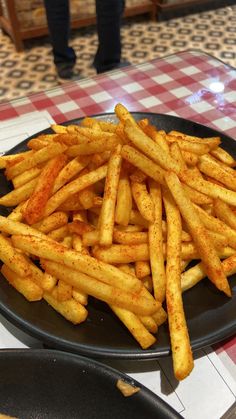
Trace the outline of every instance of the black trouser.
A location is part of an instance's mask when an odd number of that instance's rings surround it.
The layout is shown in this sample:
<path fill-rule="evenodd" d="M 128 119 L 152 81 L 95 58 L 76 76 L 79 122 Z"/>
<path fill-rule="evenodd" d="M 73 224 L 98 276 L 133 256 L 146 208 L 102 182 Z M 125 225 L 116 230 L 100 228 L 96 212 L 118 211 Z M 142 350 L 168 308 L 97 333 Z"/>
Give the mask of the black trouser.
<path fill-rule="evenodd" d="M 96 0 L 97 29 L 99 45 L 95 56 L 94 63 L 97 72 L 101 72 L 109 70 L 115 67 L 120 62 L 121 54 L 121 48 L 120 29 L 125 0 Z M 73 48 L 69 47 L 70 21 L 69 0 L 44 0 L 50 36 L 53 50 L 54 62 L 58 68 L 72 68 L 76 61 L 76 56 Z"/>

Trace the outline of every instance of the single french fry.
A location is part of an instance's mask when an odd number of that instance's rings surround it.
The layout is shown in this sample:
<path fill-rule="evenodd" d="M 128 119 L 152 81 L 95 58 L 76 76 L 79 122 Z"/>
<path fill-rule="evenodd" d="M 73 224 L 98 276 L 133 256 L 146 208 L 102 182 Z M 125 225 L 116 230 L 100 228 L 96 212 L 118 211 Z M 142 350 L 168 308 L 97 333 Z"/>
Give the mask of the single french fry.
<path fill-rule="evenodd" d="M 93 246 L 99 244 L 99 231 L 96 229 L 94 229 L 90 231 L 84 233 L 82 237 L 82 242 L 84 246 Z"/>
<path fill-rule="evenodd" d="M 70 180 L 84 169 L 86 168 L 89 162 L 89 158 L 86 156 L 82 157 L 77 157 L 75 158 L 65 165 L 59 173 L 55 180 L 53 187 L 53 194 L 56 192 L 63 186 L 70 181 Z"/>
<path fill-rule="evenodd" d="M 77 132 L 68 132 L 66 133 L 62 133 L 57 135 L 53 140 L 56 142 L 67 145 L 68 147 L 82 143 L 87 141 L 87 138 L 82 135 L 77 133 Z M 69 131 L 69 127 L 66 129 Z"/>
<path fill-rule="evenodd" d="M 157 130 L 153 125 L 148 124 L 144 129 L 144 132 L 154 141 L 168 154 L 169 154 L 169 146 L 167 141 L 166 140 L 165 135 Z"/>
<path fill-rule="evenodd" d="M 130 113 L 125 106 L 120 103 L 117 103 L 115 107 L 115 112 L 119 120 L 124 123 L 125 121 L 129 120 L 130 122 L 135 124 L 136 123 L 134 118 Z"/>
<path fill-rule="evenodd" d="M 161 305 L 157 303 L 139 295 L 128 292 L 107 284 L 89 276 L 81 273 L 80 275 L 74 270 L 65 266 L 48 260 L 44 260 L 43 265 L 45 270 L 68 283 L 74 287 L 92 296 L 109 304 L 116 305 L 122 308 L 127 309 L 139 315 L 150 315 L 156 311 Z"/>
<path fill-rule="evenodd" d="M 148 228 L 149 223 L 148 222 L 140 213 L 139 211 L 133 209 L 131 210 L 130 219 L 130 224 L 138 225 L 145 228 Z"/>
<path fill-rule="evenodd" d="M 211 204 L 213 201 L 213 199 L 207 195 L 196 190 L 189 186 L 185 184 L 186 185 L 183 185 L 184 188 L 191 201 L 199 205 L 204 205 Z"/>
<path fill-rule="evenodd" d="M 137 277 L 141 279 L 149 275 L 150 275 L 151 271 L 150 269 L 150 265 L 148 261 L 138 261 L 136 262 L 135 263 L 135 273 Z"/>
<path fill-rule="evenodd" d="M 114 244 L 108 247 L 104 247 L 94 246 L 92 250 L 92 254 L 99 260 L 109 264 L 122 264 L 131 263 L 139 261 L 150 261 L 149 248 L 147 243 L 143 244 L 128 245 L 126 244 Z M 192 242 L 183 242 L 181 248 L 181 256 L 183 260 L 198 259 L 200 257 L 196 247 Z M 163 254 L 166 258 L 166 243 L 163 243 Z M 218 250 L 219 254 L 223 255 L 222 254 L 225 248 Z M 230 249 L 230 254 L 232 253 L 232 249 Z"/>
<path fill-rule="evenodd" d="M 57 241 L 62 241 L 69 233 L 68 223 L 56 229 L 50 231 L 47 235 L 50 239 Z"/>
<path fill-rule="evenodd" d="M 0 216 L 0 231 L 4 233 L 12 235 L 12 234 L 29 235 L 33 236 L 35 235 L 39 237 L 45 238 L 46 236 L 41 232 L 32 227 L 29 226 L 23 223 L 7 217 Z"/>
<path fill-rule="evenodd" d="M 229 206 L 224 202 L 219 199 L 215 199 L 217 200 L 214 200 L 214 210 L 217 217 L 230 227 L 235 230 L 236 230 L 236 216 L 235 214 Z"/>
<path fill-rule="evenodd" d="M 149 332 L 154 333 L 158 332 L 157 331 L 157 324 L 153 317 L 149 316 L 139 316 L 138 315 L 139 319 Z M 119 268 L 124 272 L 131 273 L 129 274 L 134 275 L 134 273 L 129 265 L 127 265 L 123 264 L 125 265 L 120 265 Z M 146 298 L 148 298 L 152 300 L 153 298 L 148 292 L 146 293 L 143 288 L 141 294 Z M 157 311 L 162 310 L 162 306 L 159 310 Z M 111 308 L 113 308 L 112 305 Z"/>
<path fill-rule="evenodd" d="M 48 146 L 51 141 L 56 137 L 57 137 L 57 134 L 51 134 L 47 135 L 41 135 L 36 138 L 34 138 L 30 140 L 27 142 L 27 146 L 31 149 L 35 151 L 39 150 L 44 147 Z"/>
<path fill-rule="evenodd" d="M 63 203 L 70 197 L 74 194 L 80 191 L 88 186 L 93 184 L 102 179 L 106 176 L 107 170 L 107 165 L 100 167 L 97 169 L 74 180 L 70 182 L 57 191 L 48 201 L 45 210 L 44 215 L 45 217 L 51 214 Z"/>
<path fill-rule="evenodd" d="M 41 169 L 37 167 L 34 167 L 30 169 L 13 178 L 12 181 L 14 188 L 16 189 L 22 186 L 36 177 L 38 177 L 41 171 Z"/>
<path fill-rule="evenodd" d="M 124 122 L 120 120 L 118 124 L 117 125 L 115 133 L 116 133 L 116 134 L 120 139 L 123 144 L 126 144 L 128 141 L 128 139 L 124 131 Z"/>
<path fill-rule="evenodd" d="M 104 193 L 103 200 L 100 217 L 99 234 L 99 241 L 101 245 L 108 246 L 112 244 L 113 231 L 114 227 L 115 209 L 118 186 L 122 160 L 121 155 L 121 147 L 122 146 L 118 145 L 112 154 L 108 163 L 107 176 L 106 176 Z"/>
<path fill-rule="evenodd" d="M 159 185 L 153 181 L 149 183 L 150 187 L 150 194 L 154 207 L 154 222 L 149 225 L 148 235 L 149 247 L 150 261 L 152 276 L 153 286 L 155 299 L 161 302 L 163 302 L 165 298 L 166 282 L 166 278 L 164 261 L 163 248 L 162 221 L 162 203 L 161 190 Z"/>
<path fill-rule="evenodd" d="M 39 138 L 34 138 L 29 141 L 28 140 L 27 146 L 33 151 L 37 151 L 43 148 L 48 146 L 49 144 L 49 142 L 43 139 Z"/>
<path fill-rule="evenodd" d="M 214 246 L 216 249 L 220 249 L 229 245 L 229 238 L 224 235 L 220 233 L 214 231 L 208 230 L 208 234 L 214 244 Z"/>
<path fill-rule="evenodd" d="M 179 174 L 180 180 L 188 185 L 194 189 L 215 199 L 218 198 L 222 199 L 222 200 L 230 205 L 236 206 L 236 192 L 228 189 L 224 187 L 214 184 L 195 175 L 196 174 L 189 170 L 185 171 L 183 171 Z"/>
<path fill-rule="evenodd" d="M 51 231 L 61 227 L 68 223 L 68 214 L 62 211 L 58 211 L 56 212 L 55 212 L 49 216 L 43 219 L 38 223 L 32 225 L 33 228 L 40 231 L 45 234 L 49 233 Z"/>
<path fill-rule="evenodd" d="M 186 271 L 182 273 L 181 278 L 181 284 L 182 292 L 183 292 L 191 288 L 199 282 L 204 278 L 206 277 L 206 272 L 205 274 L 204 266 L 202 262 L 201 262 L 190 268 Z M 231 256 L 222 261 L 222 267 L 224 272 L 227 277 L 232 275 L 236 273 L 236 256 L 235 254 Z"/>
<path fill-rule="evenodd" d="M 149 249 L 147 243 L 143 244 L 137 244 L 133 245 L 121 244 L 114 244 L 108 247 L 102 247 L 96 246 L 92 249 L 92 253 L 97 259 L 106 263 L 113 264 L 123 264 L 135 262 L 140 261 L 149 261 Z"/>
<path fill-rule="evenodd" d="M 215 149 L 221 142 L 220 137 L 211 137 L 203 138 L 195 136 L 191 136 L 178 131 L 173 130 L 168 133 L 172 136 L 176 136 L 177 138 L 181 138 L 185 140 L 193 143 L 208 144 L 210 147 L 210 149 Z"/>
<path fill-rule="evenodd" d="M 212 199 L 208 196 L 194 189 L 187 185 L 184 185 L 185 190 L 188 194 L 188 195 L 192 202 L 194 202 L 200 205 L 202 205 L 212 203 Z M 178 143 L 176 142 L 172 142 L 170 148 L 171 156 L 176 160 L 181 167 L 182 170 L 187 170 L 187 166 L 183 157 L 182 152 L 184 150 L 181 150 Z"/>
<path fill-rule="evenodd" d="M 231 291 L 226 277 L 223 271 L 220 260 L 205 228 L 202 223 L 194 206 L 185 193 L 177 176 L 173 173 L 169 172 L 166 176 L 166 181 L 185 221 L 192 236 L 202 260 L 209 279 L 213 282 L 218 289 L 224 292 L 227 296 L 231 296 Z"/>
<path fill-rule="evenodd" d="M 72 248 L 73 238 L 71 234 L 67 235 L 69 236 L 65 236 L 62 242 L 63 245 L 68 248 Z"/>
<path fill-rule="evenodd" d="M 167 319 L 167 316 L 165 311 L 162 306 L 157 310 L 159 311 L 155 312 L 152 316 L 155 320 L 158 326 Z M 142 287 L 139 294 L 146 298 L 152 300 L 154 300 L 154 298 L 152 294 L 144 287 Z M 127 272 L 127 268 L 128 266 L 131 270 L 130 265 L 120 265 L 120 269 Z M 133 274 L 134 276 L 134 273 Z"/>
<path fill-rule="evenodd" d="M 74 234 L 82 235 L 87 232 L 94 231 L 94 226 L 93 226 L 87 222 L 76 220 L 68 224 L 68 229 L 70 233 L 76 233 Z"/>
<path fill-rule="evenodd" d="M 102 138 L 106 140 L 108 140 L 114 136 L 114 133 L 106 132 L 102 131 L 102 130 L 97 122 L 95 121 L 92 127 L 87 127 L 79 125 L 74 125 L 73 128 L 73 133 L 75 133 L 83 137 L 83 143 L 86 143 L 88 139 L 92 142 L 96 142 L 96 141 L 101 139 Z M 72 126 L 71 126 L 67 128 L 69 131 Z"/>
<path fill-rule="evenodd" d="M 116 229 L 115 228 L 113 235 L 113 242 L 123 244 L 138 244 L 147 243 L 148 241 L 148 236 L 147 232 L 125 231 L 120 231 Z"/>
<path fill-rule="evenodd" d="M 72 288 L 72 297 L 78 302 L 83 305 L 87 305 L 88 303 L 88 298 L 87 294 L 84 293 L 74 288 Z"/>
<path fill-rule="evenodd" d="M 101 130 L 107 132 L 114 133 L 116 129 L 116 124 L 113 123 L 108 121 L 105 121 L 97 119 L 96 120 L 92 118 L 87 117 L 86 119 L 85 117 L 81 124 L 82 126 L 93 127 L 94 127 L 95 121 L 98 126 L 99 126 Z"/>
<path fill-rule="evenodd" d="M 165 322 L 167 318 L 167 314 L 163 308 L 162 305 L 152 316 L 155 321 L 157 326 L 159 326 Z M 146 298 L 152 300 L 154 299 L 153 295 L 144 287 L 142 287 L 139 294 Z M 134 273 L 131 268 L 130 265 L 124 265 L 119 265 L 119 268 L 124 272 L 129 273 L 132 275 L 134 275 Z"/>
<path fill-rule="evenodd" d="M 43 291 L 49 291 L 49 292 L 53 289 L 57 282 L 57 280 L 50 275 L 48 275 L 36 266 L 33 262 L 29 257 L 25 256 L 25 257 L 28 262 L 30 266 L 31 274 L 26 278 L 28 278 L 38 285 Z"/>
<path fill-rule="evenodd" d="M 182 155 L 184 160 L 187 165 L 191 167 L 193 166 L 193 167 L 197 165 L 199 158 L 199 156 L 194 153 L 188 151 L 182 150 Z"/>
<path fill-rule="evenodd" d="M 8 282 L 29 301 L 38 301 L 42 299 L 43 294 L 43 290 L 29 277 L 22 277 L 11 269 L 10 268 L 10 267 L 5 264 L 3 264 L 1 270 L 1 272 Z"/>
<path fill-rule="evenodd" d="M 97 260 L 89 255 L 83 255 L 79 252 L 68 249 L 64 246 L 56 242 L 53 242 L 49 240 L 42 240 L 32 236 L 18 236 L 16 235 L 11 238 L 15 247 L 40 257 L 52 260 L 59 263 L 60 263 L 62 259 L 64 264 L 69 267 L 84 273 L 112 285 L 135 292 L 139 292 L 142 287 L 141 283 L 135 276 L 126 274 L 115 267 Z"/>
<path fill-rule="evenodd" d="M 75 212 L 73 214 L 73 221 L 79 221 L 83 222 L 88 223 L 88 219 L 87 212 L 86 210 L 83 210 Z"/>
<path fill-rule="evenodd" d="M 110 134 L 108 138 L 104 138 L 105 136 L 105 133 L 101 132 L 102 138 L 100 138 L 96 139 L 96 141 L 88 139 L 87 141 L 80 144 L 69 147 L 67 151 L 67 155 L 70 157 L 83 156 L 90 155 L 96 153 L 108 151 L 113 150 L 115 146 L 117 146 L 120 142 L 120 140 L 118 136 L 114 134 L 107 133 L 106 134 Z"/>
<path fill-rule="evenodd" d="M 233 157 L 230 154 L 220 147 L 215 148 L 217 149 L 211 150 L 211 153 L 214 157 L 222 162 L 227 165 L 231 167 L 234 167 L 235 165 L 235 161 Z"/>
<path fill-rule="evenodd" d="M 128 120 L 127 120 L 125 124 L 125 132 L 131 142 L 148 157 L 163 168 L 163 169 L 176 171 L 174 172 L 179 173 L 181 168 L 176 161 L 171 158 L 169 154 L 165 151 L 155 142 L 149 137 L 139 128 L 137 124 L 135 125 Z"/>
<path fill-rule="evenodd" d="M 187 266 L 189 265 L 189 261 L 183 260 L 181 262 L 181 272 L 184 272 Z"/>
<path fill-rule="evenodd" d="M 128 264 L 120 264 L 118 265 L 117 265 L 120 270 L 122 270 L 122 271 L 135 276 L 135 269 L 134 265 Z"/>
<path fill-rule="evenodd" d="M 30 150 L 28 151 L 16 154 L 8 154 L 0 156 L 0 169 L 2 169 L 6 168 L 8 163 L 12 161 L 13 161 L 18 158 L 23 159 L 27 158 L 33 154 L 33 151 Z"/>
<path fill-rule="evenodd" d="M 31 195 L 37 183 L 37 178 L 35 178 L 18 188 L 1 197 L 0 200 L 0 205 L 7 206 L 16 206 L 22 202 L 27 200 Z"/>
<path fill-rule="evenodd" d="M 1 234 L 0 235 L 0 260 L 19 276 L 22 277 L 26 277 L 31 274 L 31 270 L 30 265 L 26 259 L 23 254 L 19 253 L 12 245 L 10 241 Z"/>
<path fill-rule="evenodd" d="M 36 166 L 41 163 L 45 162 L 55 157 L 60 154 L 61 154 L 65 151 L 67 147 L 64 145 L 57 143 L 52 143 L 54 144 L 50 144 L 46 147 L 35 152 L 31 156 L 15 165 L 6 169 L 7 179 L 11 179 L 29 169 Z"/>
<path fill-rule="evenodd" d="M 28 224 L 32 225 L 36 223 L 42 219 L 47 202 L 52 192 L 54 182 L 58 174 L 61 169 L 65 164 L 66 160 L 66 156 L 62 154 L 55 157 L 46 164 L 37 180 L 37 184 L 32 194 L 29 199 L 23 215 Z"/>
<path fill-rule="evenodd" d="M 55 133 L 59 134 L 63 133 L 67 133 L 67 127 L 62 125 L 57 124 L 53 124 L 52 123 L 51 128 Z"/>
<path fill-rule="evenodd" d="M 169 191 L 165 189 L 163 193 L 164 202 L 168 227 L 167 232 L 167 253 L 166 276 L 166 298 L 170 336 L 172 353 L 173 365 L 175 377 L 179 380 L 186 378 L 190 373 L 193 367 L 193 360 L 187 326 L 184 312 L 181 289 L 181 267 L 180 263 L 181 257 L 181 218 L 179 210 L 172 197 Z M 169 187 L 169 179 L 167 174 L 166 179 Z"/>
<path fill-rule="evenodd" d="M 109 151 L 104 151 L 102 154 L 98 153 L 96 153 L 91 156 L 90 157 L 90 164 L 94 166 L 94 169 L 99 167 L 104 164 L 108 161 L 110 157 L 111 151 L 107 150 Z"/>
<path fill-rule="evenodd" d="M 182 233 L 181 236 L 182 242 L 191 242 L 192 240 L 192 239 L 191 235 L 182 229 Z M 167 233 L 167 225 L 165 220 L 162 220 L 162 229 L 163 241 L 167 241 L 164 239 L 166 239 Z"/>
<path fill-rule="evenodd" d="M 23 201 L 17 205 L 8 216 L 8 220 L 17 221 L 21 222 L 23 219 L 23 213 L 25 206 L 26 208 L 27 202 L 28 201 Z"/>
<path fill-rule="evenodd" d="M 43 297 L 47 302 L 50 306 L 51 306 L 64 317 L 68 320 L 74 324 L 78 324 L 81 323 L 86 320 L 88 313 L 85 307 L 72 298 L 70 300 L 64 301 L 59 301 L 53 297 L 51 293 L 45 292 L 44 293 Z"/>
<path fill-rule="evenodd" d="M 79 211 L 84 210 L 84 209 L 79 199 L 80 197 L 80 193 L 81 191 L 78 192 L 68 197 L 57 209 L 58 210 L 66 212 L 73 211 Z"/>
<path fill-rule="evenodd" d="M 127 226 L 129 223 L 130 216 L 132 208 L 132 197 L 131 188 L 128 176 L 125 170 L 123 168 L 120 175 L 117 193 L 117 197 L 115 211 L 115 222 L 120 225 Z"/>
<path fill-rule="evenodd" d="M 223 221 L 220 219 L 213 216 L 209 214 L 197 205 L 194 205 L 199 217 L 200 217 L 201 221 L 207 229 L 211 230 L 216 233 L 219 233 L 228 238 L 228 244 L 235 249 L 236 249 L 236 231 Z"/>
<path fill-rule="evenodd" d="M 42 287 L 44 291 L 46 291 L 51 292 L 55 286 L 57 282 L 57 279 L 53 276 L 49 274 L 46 272 L 44 272 L 44 278 L 42 282 Z"/>
<path fill-rule="evenodd" d="M 151 293 L 153 293 L 153 284 L 152 277 L 149 275 L 143 278 L 141 278 L 142 280 L 142 282 L 146 289 Z"/>
<path fill-rule="evenodd" d="M 139 169 L 136 169 L 130 176 L 130 178 L 132 181 L 141 183 L 146 181 L 147 179 L 147 175 Z"/>
<path fill-rule="evenodd" d="M 170 144 L 177 141 L 178 144 L 181 150 L 183 150 L 194 153 L 198 155 L 202 155 L 207 153 L 210 151 L 210 147 L 208 144 L 204 143 L 194 142 L 188 141 L 184 139 L 177 137 L 169 135 L 165 135 L 167 140 Z"/>
<path fill-rule="evenodd" d="M 143 232 L 143 227 L 138 225 L 130 224 L 126 226 L 116 225 L 116 229 L 115 231 L 126 233 L 130 233 Z"/>
<path fill-rule="evenodd" d="M 71 299 L 72 297 L 72 286 L 64 281 L 59 279 L 57 286 L 57 297 L 58 301 L 66 301 Z"/>
<path fill-rule="evenodd" d="M 86 188 L 83 189 L 79 194 L 79 200 L 81 204 L 84 209 L 88 209 L 92 207 L 94 204 L 94 200 L 96 197 L 96 195 L 92 185 L 91 185 Z"/>
<path fill-rule="evenodd" d="M 236 191 L 236 180 L 235 173 L 232 173 L 232 174 L 227 171 L 210 156 L 208 155 L 205 155 L 201 156 L 198 163 L 198 167 L 202 173 L 203 173 L 218 181 L 222 184 L 227 186 L 227 188 L 232 189 L 230 190 Z"/>
<path fill-rule="evenodd" d="M 156 181 L 161 184 L 165 184 L 164 175 L 165 171 L 159 166 L 150 159 L 130 145 L 124 145 L 121 152 L 123 158 L 132 164 L 139 169 L 144 173 Z"/>
<path fill-rule="evenodd" d="M 131 182 L 131 188 L 133 197 L 136 204 L 141 214 L 147 221 L 152 222 L 154 221 L 154 206 L 149 194 L 145 183 L 133 182 Z"/>
<path fill-rule="evenodd" d="M 156 334 L 158 330 L 158 326 L 153 317 L 151 316 L 140 316 L 140 315 L 138 316 L 142 323 L 145 327 L 150 333 Z"/>
<path fill-rule="evenodd" d="M 178 142 L 171 142 L 169 149 L 170 150 L 170 154 L 173 159 L 177 161 L 180 166 L 182 170 L 186 170 L 187 168 L 186 162 L 185 161 L 182 155 L 182 151 L 184 151 L 180 149 Z"/>
<path fill-rule="evenodd" d="M 155 343 L 156 339 L 146 328 L 143 324 L 141 320 L 135 314 L 130 311 L 111 305 L 110 307 L 117 316 L 127 328 L 133 336 L 143 349 L 146 349 Z"/>

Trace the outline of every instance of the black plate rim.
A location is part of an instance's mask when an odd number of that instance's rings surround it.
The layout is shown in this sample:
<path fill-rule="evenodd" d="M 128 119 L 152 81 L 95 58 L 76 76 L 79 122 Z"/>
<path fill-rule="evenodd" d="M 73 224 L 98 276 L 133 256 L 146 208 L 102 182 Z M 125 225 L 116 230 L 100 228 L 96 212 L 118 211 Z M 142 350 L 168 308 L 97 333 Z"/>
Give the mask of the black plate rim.
<path fill-rule="evenodd" d="M 91 356 L 97 359 L 103 359 L 101 358 L 132 360 L 138 359 L 142 360 L 147 359 L 156 359 L 162 357 L 169 356 L 171 353 L 170 347 L 159 350 L 158 348 L 152 349 L 152 347 L 144 351 L 139 347 L 131 349 L 107 349 L 100 346 L 89 346 L 82 343 L 77 343 L 69 342 L 61 337 L 53 336 L 43 330 L 19 317 L 5 306 L 0 299 L 0 313 L 8 320 L 23 331 L 36 338 L 42 340 L 43 343 L 51 347 L 69 351 L 86 356 Z M 199 338 L 195 341 L 191 341 L 192 350 L 194 351 L 216 343 L 232 336 L 236 333 L 236 317 L 234 324 L 223 330 L 216 332 L 209 337 L 208 335 Z M 191 120 L 176 116 L 151 112 L 133 111 L 130 113 L 138 118 L 144 115 L 147 117 L 164 117 L 180 121 L 186 121 L 205 129 L 207 136 L 217 132 L 222 137 L 226 140 L 235 141 L 233 138 L 220 131 Z M 31 138 L 44 133 L 53 132 L 51 128 L 47 128 L 29 137 L 25 140 L 17 145 L 6 153 L 4 154 L 13 154 L 17 152 L 19 146 L 24 146 Z M 104 118 L 114 117 L 114 112 L 110 112 L 108 113 L 101 113 L 92 115 L 92 117 L 97 118 L 101 117 Z M 60 125 L 67 125 L 76 123 L 84 118 L 84 116 L 60 123 Z"/>
<path fill-rule="evenodd" d="M 140 387 L 139 397 L 141 397 L 142 401 L 146 402 L 151 405 L 160 410 L 159 414 L 168 414 L 169 419 L 179 419 L 183 417 L 160 397 L 150 390 L 144 385 L 128 375 L 110 366 L 89 358 L 76 354 L 69 353 L 51 349 L 21 349 L 18 348 L 14 349 L 0 349 L 0 358 L 7 357 L 10 361 L 13 357 L 19 359 L 19 363 L 22 357 L 24 357 L 28 360 L 35 359 L 40 361 L 43 360 L 48 361 L 56 359 L 60 367 L 60 361 L 66 362 L 69 368 L 78 367 L 82 368 L 86 366 L 87 369 L 96 369 L 100 376 L 111 377 L 116 381 L 120 379 L 132 384 L 134 386 Z M 26 375 L 25 380 L 27 377 L 27 370 Z"/>

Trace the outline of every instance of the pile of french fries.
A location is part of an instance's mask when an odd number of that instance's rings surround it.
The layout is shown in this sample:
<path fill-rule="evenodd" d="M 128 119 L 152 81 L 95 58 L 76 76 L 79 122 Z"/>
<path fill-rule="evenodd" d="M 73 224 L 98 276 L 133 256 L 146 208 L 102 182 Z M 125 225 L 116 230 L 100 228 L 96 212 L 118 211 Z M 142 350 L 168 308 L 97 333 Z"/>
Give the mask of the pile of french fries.
<path fill-rule="evenodd" d="M 206 277 L 221 291 L 230 297 L 231 292 L 227 277 L 236 272 L 236 180 L 234 158 L 221 148 L 219 137 L 199 138 L 175 131 L 166 132 L 151 125 L 148 119 L 136 121 L 128 110 L 120 103 L 115 108 L 117 123 L 86 117 L 81 121 L 80 125 L 52 126 L 53 134 L 42 135 L 28 141 L 28 151 L 15 155 L 0 156 L 0 167 L 5 170 L 6 178 L 12 182 L 13 190 L 0 198 L 0 205 L 13 208 L 7 217 L 0 216 L 0 258 L 3 263 L 1 272 L 10 284 L 30 301 L 44 300 L 69 321 L 77 325 L 87 319 L 88 296 L 92 296 L 106 303 L 126 327 L 144 350 L 156 342 L 158 327 L 168 319 L 174 371 L 177 380 L 184 379 L 193 369 L 193 359 L 182 299 L 182 293 Z M 195 261 L 195 266 L 188 268 L 190 261 Z"/>

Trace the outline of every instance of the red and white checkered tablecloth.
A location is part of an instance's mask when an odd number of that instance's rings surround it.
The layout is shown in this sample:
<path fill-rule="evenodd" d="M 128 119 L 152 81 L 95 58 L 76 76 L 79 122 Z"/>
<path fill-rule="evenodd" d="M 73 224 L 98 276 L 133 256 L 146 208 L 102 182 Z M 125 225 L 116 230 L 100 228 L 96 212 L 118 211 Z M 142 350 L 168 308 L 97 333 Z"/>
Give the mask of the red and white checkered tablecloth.
<path fill-rule="evenodd" d="M 236 138 L 236 71 L 210 56 L 199 51 L 188 51 L 139 65 L 126 68 L 92 78 L 70 83 L 41 93 L 35 94 L 0 105 L 0 121 L 37 110 L 47 110 L 57 123 L 87 115 L 106 112 L 112 112 L 116 103 L 121 102 L 132 111 L 148 111 L 175 115 L 196 121 L 224 131 L 229 135 Z"/>
<path fill-rule="evenodd" d="M 236 139 L 236 70 L 228 66 L 208 55 L 199 51 L 186 51 L 139 65 L 133 66 L 76 82 L 68 83 L 50 90 L 11 101 L 0 105 L 0 121 L 26 114 L 33 111 L 47 110 L 57 123 L 87 115 L 109 112 L 113 112 L 116 103 L 121 102 L 131 111 L 147 111 L 174 115 L 198 122 L 222 131 Z M 236 337 L 214 346 L 215 351 L 220 355 L 224 354 L 231 362 L 236 363 Z"/>

